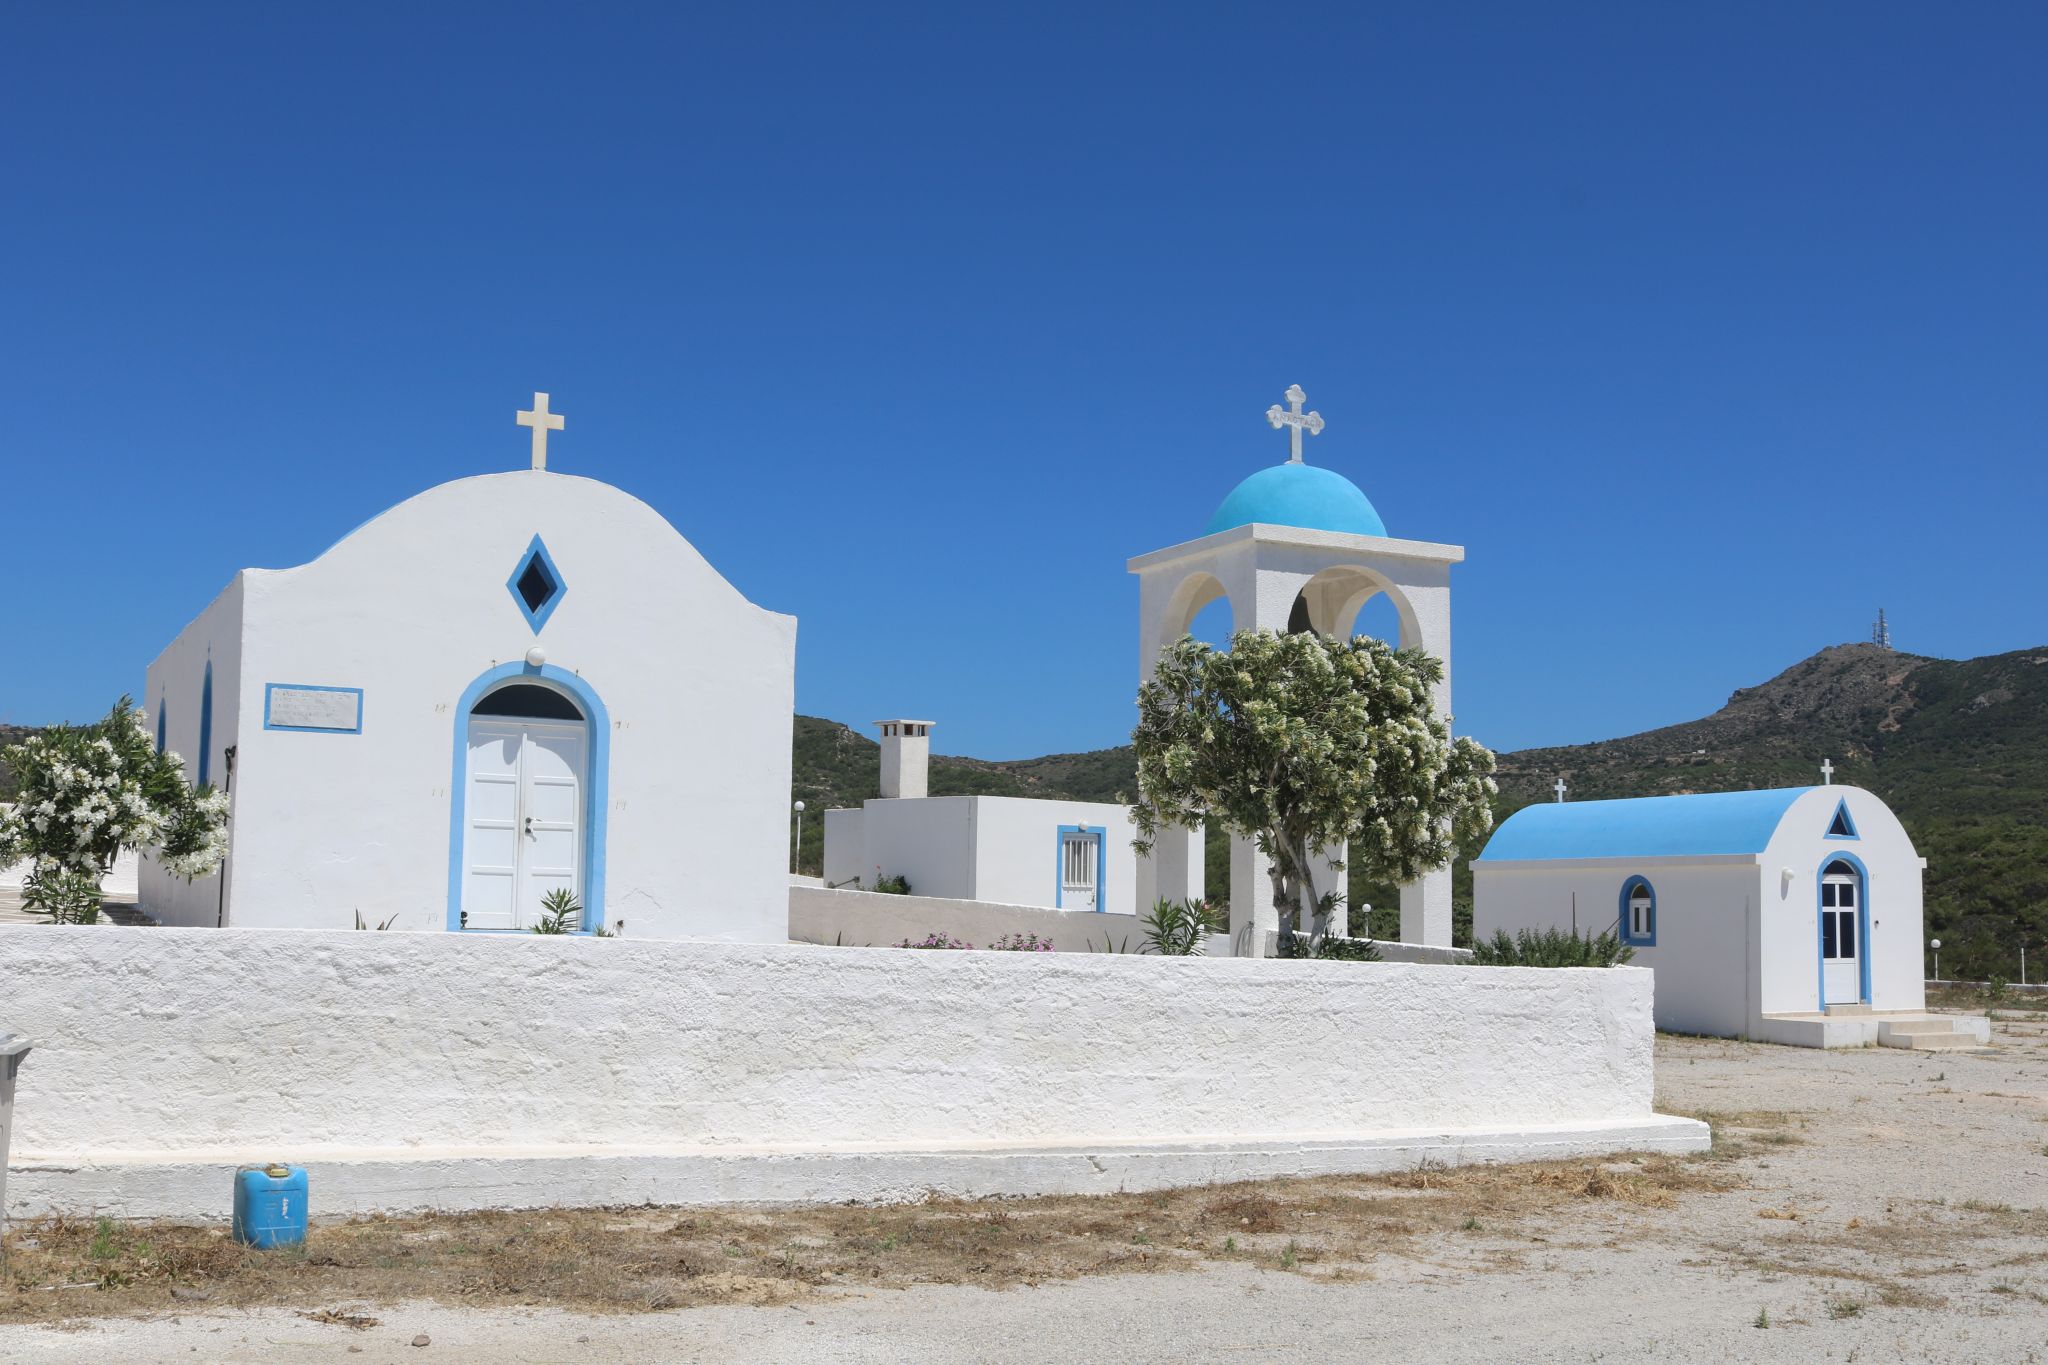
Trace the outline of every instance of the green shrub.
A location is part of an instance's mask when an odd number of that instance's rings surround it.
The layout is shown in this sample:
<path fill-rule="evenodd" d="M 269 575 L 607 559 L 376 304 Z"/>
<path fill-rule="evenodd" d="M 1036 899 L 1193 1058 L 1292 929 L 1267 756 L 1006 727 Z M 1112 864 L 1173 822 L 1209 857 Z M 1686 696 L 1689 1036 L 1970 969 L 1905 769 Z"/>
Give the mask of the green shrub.
<path fill-rule="evenodd" d="M 904 875 L 882 876 L 878 870 L 874 883 L 870 890 L 877 893 L 901 895 L 910 895 L 912 886 Z"/>
<path fill-rule="evenodd" d="M 1310 936 L 1299 934 L 1290 937 L 1283 935 L 1279 940 L 1276 956 L 1283 958 L 1332 960 L 1362 962 L 1375 962 L 1383 960 L 1376 943 L 1371 939 L 1328 937 L 1312 948 Z"/>
<path fill-rule="evenodd" d="M 568 935 L 580 932 L 583 909 L 580 899 L 568 888 L 555 888 L 542 896 L 542 916 L 532 927 L 531 933 L 547 935 Z"/>
<path fill-rule="evenodd" d="M 1609 967 L 1629 962 L 1633 956 L 1633 947 L 1623 944 L 1613 932 L 1576 934 L 1569 931 L 1552 928 L 1540 930 L 1522 929 L 1511 938 L 1504 930 L 1498 930 L 1490 941 L 1474 942 L 1473 961 L 1476 965 L 1555 967 Z"/>
<path fill-rule="evenodd" d="M 1156 901 L 1152 909 L 1144 918 L 1144 952 L 1156 955 L 1183 956 L 1203 955 L 1205 949 L 1204 939 L 1207 934 L 1222 931 L 1225 926 L 1220 912 L 1206 900 L 1186 900 L 1174 901 L 1162 898 Z"/>

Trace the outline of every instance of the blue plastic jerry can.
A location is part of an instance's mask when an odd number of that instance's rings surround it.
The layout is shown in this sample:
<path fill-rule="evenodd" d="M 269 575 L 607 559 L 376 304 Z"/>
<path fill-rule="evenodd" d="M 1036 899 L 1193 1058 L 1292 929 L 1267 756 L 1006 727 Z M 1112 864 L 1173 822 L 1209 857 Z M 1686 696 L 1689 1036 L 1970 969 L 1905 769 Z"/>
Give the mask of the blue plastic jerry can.
<path fill-rule="evenodd" d="M 234 1193 L 232 1235 L 236 1241 L 261 1249 L 301 1246 L 307 1232 L 307 1175 L 304 1169 L 283 1164 L 243 1167 L 237 1173 Z"/>

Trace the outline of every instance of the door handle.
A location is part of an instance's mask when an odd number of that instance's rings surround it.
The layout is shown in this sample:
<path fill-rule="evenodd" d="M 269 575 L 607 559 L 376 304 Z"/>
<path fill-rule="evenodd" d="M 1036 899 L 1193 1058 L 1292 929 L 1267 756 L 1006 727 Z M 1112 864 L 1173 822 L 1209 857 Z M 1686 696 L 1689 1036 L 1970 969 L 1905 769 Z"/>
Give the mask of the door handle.
<path fill-rule="evenodd" d="M 529 815 L 524 818 L 524 833 L 526 837 L 530 839 L 535 837 L 532 827 L 533 821 L 533 817 Z"/>

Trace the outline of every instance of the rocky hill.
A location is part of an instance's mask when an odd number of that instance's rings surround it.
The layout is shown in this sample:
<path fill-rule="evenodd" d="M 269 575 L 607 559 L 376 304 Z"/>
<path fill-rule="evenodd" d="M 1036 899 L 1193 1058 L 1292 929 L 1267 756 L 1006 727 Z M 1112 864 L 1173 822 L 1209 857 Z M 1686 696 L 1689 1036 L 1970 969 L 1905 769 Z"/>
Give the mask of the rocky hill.
<path fill-rule="evenodd" d="M 2031 980 L 2048 976 L 2048 647 L 1961 661 L 1916 657 L 1865 644 L 1830 647 L 1756 687 L 1741 689 L 1709 717 L 1618 739 L 1500 754 L 1501 817 L 1549 794 L 1560 775 L 1574 800 L 1813 783 L 1823 758 L 1833 760 L 1836 782 L 1866 787 L 1893 804 L 1928 861 L 1928 931 L 1944 939 L 1943 966 L 1953 972 L 2017 978 L 2019 943 L 2028 946 Z M 1134 785 L 1133 754 L 1127 747 L 1009 762 L 933 757 L 932 793 L 1023 795 L 1111 801 Z M 833 722 L 800 716 L 796 724 L 796 792 L 814 812 L 832 805 L 852 805 L 876 793 L 876 743 Z M 1393 933 L 1393 891 L 1354 880 L 1353 900 L 1376 905 L 1373 932 Z M 1457 881 L 1458 933 L 1469 936 L 1470 878 L 1461 861 Z M 814 869 L 822 858 L 822 821 L 806 819 L 804 862 Z M 1222 840 L 1211 840 L 1210 886 L 1224 889 Z"/>

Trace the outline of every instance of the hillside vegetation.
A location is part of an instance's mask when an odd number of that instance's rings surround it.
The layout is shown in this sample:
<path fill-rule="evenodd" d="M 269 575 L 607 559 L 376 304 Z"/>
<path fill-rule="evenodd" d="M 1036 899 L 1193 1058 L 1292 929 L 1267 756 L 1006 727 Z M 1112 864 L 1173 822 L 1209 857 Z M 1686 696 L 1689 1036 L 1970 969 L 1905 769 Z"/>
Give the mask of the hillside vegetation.
<path fill-rule="evenodd" d="M 1758 686 L 1738 690 L 1723 708 L 1702 719 L 1598 743 L 1500 754 L 1498 816 L 1551 797 L 1550 786 L 1561 775 L 1573 800 L 1811 784 L 1823 758 L 1833 759 L 1836 782 L 1866 787 L 1891 803 L 1929 863 L 1926 885 L 1929 934 L 1943 939 L 1944 974 L 2017 979 L 2020 944 L 2027 945 L 2030 980 L 2048 979 L 2048 646 L 1962 661 L 1925 658 L 1861 644 L 1827 648 Z M 1003 762 L 933 755 L 930 792 L 1113 801 L 1134 787 L 1134 757 L 1127 747 Z M 807 803 L 799 865 L 815 874 L 822 864 L 823 810 L 877 796 L 877 742 L 836 722 L 801 715 L 795 719 L 793 796 Z M 1392 938 L 1398 922 L 1395 889 L 1353 879 L 1352 902 L 1374 906 L 1369 932 Z M 1470 942 L 1470 873 L 1462 858 L 1455 876 L 1455 935 Z M 1228 895 L 1226 841 L 1209 840 L 1209 884 L 1217 900 Z M 0 748 L 33 732 L 22 727 L 0 726 Z M 12 795 L 11 776 L 0 759 L 0 800 Z"/>
<path fill-rule="evenodd" d="M 2048 977 L 2048 647 L 1961 661 L 1916 657 L 1863 644 L 1827 648 L 1759 686 L 1738 690 L 1721 710 L 1700 720 L 1584 745 L 1501 754 L 1499 816 L 1551 796 L 1550 785 L 1561 775 L 1575 800 L 1816 783 L 1822 758 L 1833 759 L 1836 782 L 1866 787 L 1893 805 L 1929 864 L 1926 885 L 1929 934 L 1942 938 L 1944 974 L 2017 978 L 2020 943 L 2028 947 L 2030 980 Z M 1131 750 L 1120 748 L 1005 762 L 933 756 L 931 793 L 1007 795 L 1109 801 L 1132 788 L 1135 770 Z M 822 808 L 856 804 L 877 794 L 878 752 L 875 742 L 832 721 L 799 716 L 795 732 L 795 795 L 807 802 L 802 864 L 814 872 L 822 860 Z M 1371 932 L 1392 937 L 1398 920 L 1394 890 L 1353 880 L 1353 902 L 1374 904 Z M 1470 875 L 1462 859 L 1456 877 L 1456 936 L 1470 942 Z M 1209 877 L 1212 891 L 1228 894 L 1224 841 L 1210 839 Z"/>

